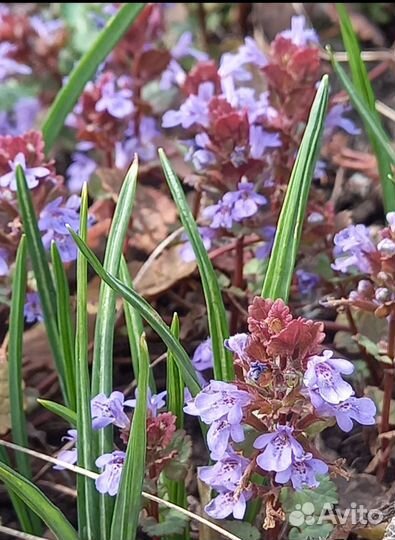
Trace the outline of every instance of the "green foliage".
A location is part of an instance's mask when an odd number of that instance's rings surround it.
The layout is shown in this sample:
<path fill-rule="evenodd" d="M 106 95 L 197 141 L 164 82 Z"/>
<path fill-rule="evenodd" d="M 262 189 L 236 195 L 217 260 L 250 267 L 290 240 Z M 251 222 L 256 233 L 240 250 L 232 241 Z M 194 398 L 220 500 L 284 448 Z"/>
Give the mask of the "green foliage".
<path fill-rule="evenodd" d="M 78 465 L 88 470 L 92 470 L 94 462 L 92 443 L 93 435 L 90 405 L 90 382 L 88 364 L 88 326 L 87 303 L 87 260 L 79 253 L 77 259 L 77 298 L 76 329 L 75 348 L 77 391 L 77 430 L 78 434 L 77 445 Z M 91 479 L 79 474 L 77 478 L 77 487 L 78 495 L 77 499 L 79 527 L 80 540 L 96 540 L 98 536 L 97 505 L 98 495 Z M 87 187 L 85 183 L 81 196 L 80 219 L 80 235 L 86 242 L 87 234 L 88 210 L 88 200 Z"/>
<path fill-rule="evenodd" d="M 240 521 L 233 521 L 221 520 L 219 523 L 221 527 L 244 540 L 261 540 L 261 534 L 259 530 L 254 526 L 249 523 Z"/>
<path fill-rule="evenodd" d="M 160 513 L 160 520 L 159 524 L 153 517 L 147 517 L 143 518 L 141 523 L 143 531 L 151 537 L 158 537 L 160 538 L 168 536 L 177 536 L 183 538 L 184 529 L 188 526 L 188 518 L 177 511 L 173 509 L 169 509 L 165 508 Z"/>
<path fill-rule="evenodd" d="M 42 130 L 47 150 L 52 148 L 68 114 L 70 113 L 82 92 L 86 84 L 94 75 L 97 69 L 130 27 L 138 15 L 145 5 L 144 3 L 124 3 L 113 18 L 112 17 L 93 43 L 89 49 L 80 60 L 71 73 L 66 84 L 61 89 L 51 107 L 44 122 Z"/>
<path fill-rule="evenodd" d="M 177 450 L 177 459 L 170 461 L 165 467 L 164 472 L 167 478 L 176 482 L 181 482 L 182 481 L 185 486 L 185 479 L 190 466 L 190 459 L 192 452 L 192 441 L 190 436 L 186 434 L 184 430 L 180 429 L 175 432 L 175 433 L 171 442 L 166 448 L 167 454 L 171 454 L 172 451 Z M 178 502 L 169 498 L 171 502 L 183 507 L 184 501 Z"/>
<path fill-rule="evenodd" d="M 36 216 L 30 191 L 27 184 L 24 172 L 20 164 L 16 170 L 18 203 L 25 233 L 28 250 L 34 272 L 38 290 L 40 297 L 45 324 L 49 342 L 54 359 L 64 400 L 66 405 L 70 406 L 71 402 L 72 391 L 75 381 L 69 377 L 66 366 L 66 362 L 60 342 L 56 316 L 56 295 L 55 288 L 49 267 L 45 250 L 41 238 Z"/>
<path fill-rule="evenodd" d="M 289 537 L 290 540 L 306 540 L 325 539 L 329 537 L 333 529 L 333 524 L 317 518 L 324 516 L 325 510 L 338 503 L 338 496 L 336 490 L 336 486 L 328 476 L 324 476 L 320 478 L 320 485 L 314 489 L 304 489 L 300 491 L 296 491 L 292 488 L 288 487 L 282 488 L 280 494 L 280 500 L 282 507 L 291 526 Z"/>
<path fill-rule="evenodd" d="M 321 140 L 321 136 L 325 118 L 328 100 L 328 78 L 326 74 L 322 79 L 313 102 L 308 121 L 293 169 L 277 225 L 277 229 L 271 254 L 262 290 L 262 297 L 275 299 L 280 298 L 287 302 L 302 231 L 310 187 Z"/>
<path fill-rule="evenodd" d="M 392 166 L 395 156 L 390 144 L 388 137 L 382 127 L 380 117 L 376 109 L 374 91 L 370 81 L 366 67 L 362 59 L 358 39 L 353 29 L 350 18 L 344 5 L 339 3 L 337 7 L 344 46 L 348 54 L 349 64 L 352 76 L 353 86 L 348 80 L 342 67 L 332 58 L 334 68 L 365 124 L 365 128 L 376 156 L 383 193 L 383 202 L 386 212 L 393 211 L 395 207 L 395 187 Z"/>
<path fill-rule="evenodd" d="M 147 443 L 147 408 L 149 373 L 149 354 L 144 334 L 140 341 L 138 388 L 137 404 L 133 416 L 130 434 L 127 449 L 125 462 L 122 472 L 119 490 L 116 499 L 111 529 L 111 540 L 135 540 L 138 525 L 141 503 L 141 495 L 145 472 L 146 447 Z"/>
<path fill-rule="evenodd" d="M 57 540 L 81 540 L 74 529 L 59 509 L 33 484 L 4 463 L 0 462 L 0 480 L 5 484 L 8 489 L 13 491 L 26 505 L 30 507 L 33 512 L 43 520 L 55 536 Z"/>
<path fill-rule="evenodd" d="M 67 422 L 74 427 L 78 426 L 77 425 L 77 413 L 74 411 L 62 405 L 52 401 L 48 400 L 41 399 L 37 399 L 37 402 L 41 405 L 46 409 L 58 416 L 62 418 Z"/>
<path fill-rule="evenodd" d="M 117 278 L 105 271 L 103 267 L 95 255 L 81 238 L 70 227 L 69 230 L 73 237 L 78 247 L 97 274 L 123 298 L 135 308 L 147 322 L 157 333 L 166 345 L 172 352 L 183 377 L 184 382 L 194 396 L 200 391 L 200 385 L 188 355 L 178 340 L 176 340 L 160 316 L 147 301 Z"/>
<path fill-rule="evenodd" d="M 180 214 L 180 218 L 194 250 L 201 278 L 206 303 L 209 326 L 209 331 L 212 343 L 214 363 L 214 375 L 216 379 L 225 381 L 234 380 L 234 369 L 232 355 L 224 346 L 224 341 L 229 335 L 227 316 L 223 302 L 219 285 L 215 272 L 201 238 L 195 221 L 187 201 L 181 184 L 163 150 L 159 149 L 160 161 L 169 187 Z"/>

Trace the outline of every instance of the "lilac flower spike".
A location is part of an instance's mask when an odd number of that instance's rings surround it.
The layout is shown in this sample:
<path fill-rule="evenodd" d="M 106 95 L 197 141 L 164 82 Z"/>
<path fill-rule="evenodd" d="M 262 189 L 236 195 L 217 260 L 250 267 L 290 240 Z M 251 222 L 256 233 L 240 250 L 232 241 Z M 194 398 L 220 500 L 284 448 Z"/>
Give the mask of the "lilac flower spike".
<path fill-rule="evenodd" d="M 216 460 L 222 459 L 229 445 L 229 441 L 240 442 L 244 442 L 244 431 L 242 425 L 239 423 L 230 423 L 225 416 L 211 423 L 210 427 L 207 433 L 207 445 L 211 452 L 210 455 L 211 459 Z"/>
<path fill-rule="evenodd" d="M 62 437 L 62 441 L 74 442 L 74 447 L 67 450 L 63 450 L 58 454 L 57 459 L 73 465 L 77 462 L 77 450 L 76 446 L 77 440 L 77 430 L 73 429 L 69 429 L 66 436 Z M 60 465 L 55 465 L 53 468 L 57 470 L 64 470 L 64 467 Z"/>
<path fill-rule="evenodd" d="M 231 202 L 233 206 L 232 211 L 232 217 L 235 221 L 239 222 L 251 217 L 256 214 L 260 206 L 267 204 L 267 198 L 259 194 L 254 191 L 254 184 L 250 182 L 240 182 L 238 185 L 238 190 L 234 192 L 230 192 L 224 195 L 223 200 L 227 203 Z"/>
<path fill-rule="evenodd" d="M 119 451 L 113 451 L 115 452 L 104 454 L 98 458 L 95 463 L 98 468 L 104 469 L 95 481 L 96 489 L 102 494 L 107 494 L 114 497 L 118 493 L 122 470 L 126 456 L 125 452 Z"/>
<path fill-rule="evenodd" d="M 192 363 L 195 369 L 199 371 L 203 371 L 207 369 L 213 369 L 213 355 L 211 338 L 209 337 L 199 345 L 194 352 L 192 359 Z"/>
<path fill-rule="evenodd" d="M 263 470 L 279 472 L 288 469 L 297 457 L 301 457 L 304 451 L 302 446 L 293 436 L 293 427 L 285 425 L 278 425 L 276 431 L 259 436 L 254 443 L 254 448 L 264 450 L 257 458 L 257 463 Z"/>
<path fill-rule="evenodd" d="M 251 400 L 251 396 L 246 392 L 238 389 L 236 385 L 220 381 L 212 380 L 208 386 L 196 396 L 194 402 L 199 415 L 204 423 L 210 424 L 216 420 L 225 419 L 231 424 L 239 424 L 243 416 L 243 407 L 247 406 Z"/>
<path fill-rule="evenodd" d="M 129 403 L 124 402 L 124 396 L 121 392 L 115 391 L 110 394 L 108 399 L 104 393 L 99 394 L 91 400 L 91 413 L 93 421 L 92 422 L 93 429 L 98 430 L 106 427 L 112 424 L 122 429 L 127 428 L 131 422 L 124 411 L 124 406 Z"/>
<path fill-rule="evenodd" d="M 314 43 L 318 43 L 319 41 L 317 33 L 312 29 L 305 28 L 306 22 L 305 16 L 301 15 L 299 16 L 293 16 L 291 19 L 291 29 L 281 32 L 280 35 L 285 38 L 291 40 L 294 44 L 298 46 L 302 46 L 306 45 L 310 42 Z"/>
<path fill-rule="evenodd" d="M 97 112 L 106 111 L 112 116 L 119 119 L 124 118 L 132 113 L 134 109 L 134 105 L 132 99 L 133 94 L 131 90 L 126 88 L 117 89 L 116 84 L 114 80 L 111 80 L 104 84 L 102 91 L 102 96 L 96 104 L 95 108 Z"/>
<path fill-rule="evenodd" d="M 148 409 L 154 417 L 157 416 L 159 409 L 163 408 L 166 403 L 165 399 L 168 391 L 163 391 L 158 394 L 152 394 L 152 390 L 148 389 L 147 404 Z M 135 399 L 131 399 L 124 402 L 124 405 L 135 408 L 136 406 L 138 395 L 138 388 L 135 393 L 136 397 Z"/>
<path fill-rule="evenodd" d="M 24 315 L 27 323 L 42 322 L 44 320 L 42 308 L 39 295 L 37 292 L 28 292 L 26 295 L 26 299 L 24 309 Z"/>
<path fill-rule="evenodd" d="M 26 165 L 26 160 L 25 155 L 20 151 L 15 157 L 13 161 L 9 161 L 9 164 L 11 171 L 5 174 L 0 177 L 0 187 L 7 188 L 13 191 L 17 191 L 16 174 L 16 169 L 19 164 L 22 168 L 26 177 L 27 184 L 30 189 L 34 188 L 38 185 L 40 180 L 50 174 L 49 168 L 41 167 L 34 167 L 28 168 Z"/>
<path fill-rule="evenodd" d="M 337 233 L 334 238 L 334 250 L 335 262 L 332 266 L 332 268 L 341 272 L 346 273 L 354 269 L 356 269 L 363 273 L 370 273 L 372 270 L 372 265 L 368 255 L 374 253 L 376 248 L 371 238 L 369 230 L 365 225 L 357 224 L 359 225 L 351 225 Z"/>
<path fill-rule="evenodd" d="M 352 363 L 344 359 L 332 358 L 334 352 L 329 350 L 324 350 L 322 354 L 310 357 L 307 363 L 307 369 L 304 375 L 304 384 L 308 389 L 317 390 L 317 392 L 323 400 L 331 404 L 337 404 L 347 399 L 354 393 L 351 385 L 342 379 L 341 374 L 351 374 L 355 368 Z"/>
<path fill-rule="evenodd" d="M 193 124 L 197 124 L 207 128 L 209 124 L 209 102 L 214 94 L 214 85 L 210 81 L 199 84 L 198 95 L 191 94 L 181 106 L 178 111 L 170 110 L 165 113 L 162 119 L 162 127 L 167 128 L 173 127 L 180 125 L 185 129 L 190 128 Z"/>
<path fill-rule="evenodd" d="M 353 420 L 363 425 L 375 425 L 376 406 L 370 398 L 365 397 L 359 398 L 353 396 L 344 401 L 336 405 L 331 405 L 324 403 L 317 407 L 317 412 L 323 416 L 334 416 L 338 425 L 343 431 L 348 432 L 352 430 L 353 426 Z"/>
<path fill-rule="evenodd" d="M 290 466 L 286 469 L 277 473 L 275 477 L 275 482 L 282 484 L 286 483 L 290 480 L 295 490 L 300 490 L 304 488 L 314 488 L 318 487 L 319 483 L 316 478 L 316 475 L 322 475 L 328 473 L 328 465 L 321 460 L 313 458 L 312 453 L 304 453 L 302 456 L 296 457 Z"/>

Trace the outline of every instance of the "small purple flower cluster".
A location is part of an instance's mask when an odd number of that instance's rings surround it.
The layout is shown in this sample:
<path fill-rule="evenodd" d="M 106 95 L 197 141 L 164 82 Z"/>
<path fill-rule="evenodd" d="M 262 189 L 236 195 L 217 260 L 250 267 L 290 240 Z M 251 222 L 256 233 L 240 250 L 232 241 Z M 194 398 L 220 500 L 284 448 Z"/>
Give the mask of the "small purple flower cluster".
<path fill-rule="evenodd" d="M 363 425 L 374 425 L 376 408 L 371 398 L 355 397 L 353 388 L 341 375 L 352 375 L 354 367 L 348 360 L 334 357 L 334 353 L 319 346 L 324 337 L 320 324 L 300 318 L 294 320 L 288 308 L 280 299 L 274 302 L 256 298 L 249 310 L 249 333 L 236 334 L 225 341 L 225 346 L 234 353 L 238 376 L 235 382 L 212 381 L 193 399 L 188 400 L 184 410 L 210 426 L 206 437 L 211 459 L 218 461 L 215 465 L 201 468 L 200 478 L 218 492 L 218 496 L 206 506 L 207 514 L 220 520 L 232 513 L 238 520 L 243 518 L 247 500 L 258 493 L 250 479 L 253 473 L 265 475 L 281 486 L 290 482 L 294 489 L 313 488 L 319 486 L 319 476 L 328 473 L 328 466 L 307 442 L 306 428 L 323 418 L 334 418 L 341 430 L 350 431 L 355 421 Z M 252 446 L 259 451 L 254 458 L 245 455 L 242 445 L 247 427 L 259 432 Z"/>
<path fill-rule="evenodd" d="M 137 390 L 135 399 L 126 400 L 123 394 L 118 391 L 113 391 L 108 398 L 103 392 L 91 399 L 91 408 L 92 426 L 95 431 L 103 429 L 111 425 L 116 426 L 121 432 L 128 432 L 130 428 L 130 420 L 125 411 L 125 407 L 135 408 L 138 397 Z M 126 456 L 125 452 L 120 450 L 114 450 L 113 452 L 104 454 L 97 459 L 95 463 L 101 473 L 97 478 L 95 483 L 98 491 L 103 494 L 107 494 L 113 496 L 117 494 L 121 477 L 122 470 Z M 73 429 L 68 431 L 68 435 L 61 439 L 73 443 L 73 448 L 61 451 L 58 455 L 58 459 L 71 464 L 77 463 L 77 431 Z M 166 391 L 160 393 L 154 396 L 149 389 L 147 400 L 147 407 L 152 417 L 156 417 L 159 410 L 165 406 Z M 54 467 L 59 470 L 63 468 L 60 464 Z"/>

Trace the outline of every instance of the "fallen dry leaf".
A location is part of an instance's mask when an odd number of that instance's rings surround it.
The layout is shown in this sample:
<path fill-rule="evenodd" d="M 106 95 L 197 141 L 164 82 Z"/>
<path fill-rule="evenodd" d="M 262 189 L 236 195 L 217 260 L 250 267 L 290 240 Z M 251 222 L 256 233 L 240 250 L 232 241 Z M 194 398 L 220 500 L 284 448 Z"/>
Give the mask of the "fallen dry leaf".
<path fill-rule="evenodd" d="M 150 297 L 155 296 L 169 289 L 179 281 L 191 275 L 196 268 L 196 261 L 186 263 L 181 258 L 179 253 L 180 245 L 175 245 L 162 252 L 160 256 L 152 262 L 136 286 L 137 291 L 142 295 L 146 297 Z"/>

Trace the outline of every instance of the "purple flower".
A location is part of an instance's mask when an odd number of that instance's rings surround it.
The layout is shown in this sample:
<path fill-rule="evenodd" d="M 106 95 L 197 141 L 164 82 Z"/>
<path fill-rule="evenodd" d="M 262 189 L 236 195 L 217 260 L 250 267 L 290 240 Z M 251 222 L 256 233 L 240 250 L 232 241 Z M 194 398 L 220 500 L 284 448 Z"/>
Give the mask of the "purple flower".
<path fill-rule="evenodd" d="M 176 60 L 172 59 L 169 63 L 167 67 L 162 73 L 159 85 L 160 90 L 169 90 L 173 85 L 181 87 L 184 83 L 186 78 L 186 73 L 184 70 Z"/>
<path fill-rule="evenodd" d="M 190 56 L 198 61 L 203 61 L 208 59 L 207 53 L 198 50 L 192 47 L 193 36 L 191 32 L 186 31 L 182 33 L 177 42 L 172 49 L 171 52 L 172 57 L 176 59 L 181 59 L 187 56 Z"/>
<path fill-rule="evenodd" d="M 348 118 L 343 117 L 343 114 L 352 108 L 344 104 L 335 104 L 330 110 L 326 118 L 325 127 L 326 133 L 332 133 L 336 128 L 340 128 L 352 135 L 357 135 L 361 133 L 361 130 L 355 126 L 354 122 L 353 122 Z"/>
<path fill-rule="evenodd" d="M 232 218 L 233 205 L 231 200 L 225 201 L 225 197 L 227 193 L 223 198 L 219 200 L 217 204 L 211 205 L 205 208 L 202 214 L 205 219 L 211 219 L 210 227 L 214 229 L 224 228 L 227 229 L 231 229 L 233 224 L 233 216 Z"/>
<path fill-rule="evenodd" d="M 199 371 L 203 371 L 207 369 L 213 369 L 213 355 L 211 338 L 209 337 L 199 345 L 195 350 L 192 359 L 192 363 L 195 369 Z"/>
<path fill-rule="evenodd" d="M 242 425 L 239 423 L 230 423 L 226 418 L 226 414 L 223 417 L 212 422 L 207 433 L 207 443 L 208 447 L 211 452 L 210 455 L 211 459 L 218 460 L 222 459 L 229 445 L 229 441 L 240 442 L 244 441 L 244 431 Z"/>
<path fill-rule="evenodd" d="M 212 241 L 217 235 L 216 231 L 208 227 L 198 227 L 198 230 L 201 236 L 206 251 L 210 250 L 212 245 Z M 192 246 L 190 242 L 186 241 L 183 245 L 180 250 L 180 256 L 184 262 L 190 262 L 196 260 L 195 254 Z"/>
<path fill-rule="evenodd" d="M 41 107 L 38 99 L 34 97 L 25 97 L 18 100 L 10 111 L 0 111 L 0 135 L 9 135 L 16 136 L 24 133 L 30 130 L 34 125 L 39 111 Z"/>
<path fill-rule="evenodd" d="M 376 406 L 370 398 L 365 397 L 359 398 L 353 396 L 341 403 L 334 405 L 330 405 L 324 402 L 318 403 L 317 409 L 317 413 L 323 416 L 334 416 L 338 425 L 343 431 L 348 432 L 352 430 L 353 426 L 353 420 L 363 425 L 375 425 Z"/>
<path fill-rule="evenodd" d="M 124 395 L 118 391 L 112 392 L 108 398 L 103 392 L 91 399 L 91 405 L 92 425 L 93 429 L 98 430 L 106 427 L 112 424 L 122 429 L 126 428 L 130 425 L 130 421 L 124 411 L 124 405 L 132 406 L 128 402 L 124 402 Z"/>
<path fill-rule="evenodd" d="M 349 398 L 354 393 L 351 385 L 342 379 L 341 374 L 351 374 L 354 369 L 353 364 L 345 359 L 332 358 L 334 352 L 329 350 L 324 350 L 321 355 L 315 355 L 309 358 L 303 381 L 306 387 L 310 389 L 316 389 L 321 398 L 331 404 L 337 404 Z"/>
<path fill-rule="evenodd" d="M 214 489 L 219 492 L 226 490 L 232 491 L 236 489 L 250 461 L 229 448 L 224 454 L 220 461 L 212 466 L 199 467 L 198 471 L 198 475 L 201 480 Z"/>
<path fill-rule="evenodd" d="M 316 478 L 316 475 L 322 475 L 328 473 L 328 465 L 321 460 L 313 458 L 312 453 L 305 453 L 301 456 L 296 457 L 288 468 L 275 474 L 275 480 L 277 483 L 284 484 L 290 481 L 295 490 L 301 490 L 304 488 L 314 488 L 318 487 L 319 483 Z"/>
<path fill-rule="evenodd" d="M 263 158 L 264 154 L 267 149 L 276 148 L 280 147 L 282 144 L 281 139 L 279 133 L 267 132 L 263 127 L 255 125 L 251 125 L 249 132 L 250 152 L 250 156 L 254 159 L 258 160 Z"/>
<path fill-rule="evenodd" d="M 304 296 L 308 296 L 312 294 L 312 293 L 316 288 L 320 281 L 320 277 L 316 274 L 311 272 L 308 272 L 302 269 L 298 269 L 296 272 L 297 284 L 300 294 Z"/>
<path fill-rule="evenodd" d="M 154 417 L 158 415 L 158 410 L 164 407 L 166 403 L 165 399 L 168 391 L 163 391 L 158 394 L 152 394 L 152 390 L 148 389 L 147 402 L 147 407 L 148 409 Z M 138 391 L 137 388 L 135 394 L 136 398 L 125 401 L 124 405 L 135 408 L 137 403 L 138 395 Z"/>
<path fill-rule="evenodd" d="M 359 224 L 357 225 L 351 225 L 337 233 L 334 238 L 334 249 L 335 263 L 332 264 L 332 268 L 341 272 L 346 273 L 351 270 L 356 269 L 364 273 L 370 273 L 373 269 L 369 258 L 369 254 L 376 252 L 376 248 L 371 239 L 369 229 L 364 225 Z"/>
<path fill-rule="evenodd" d="M 184 409 L 186 413 L 199 415 L 204 423 L 210 424 L 216 420 L 225 419 L 231 424 L 239 424 L 243 416 L 243 407 L 247 406 L 251 400 L 250 395 L 246 392 L 238 389 L 236 385 L 220 381 L 216 381 L 212 380 L 206 388 L 197 394 L 194 400 L 195 413 L 191 411 L 188 406 Z"/>
<path fill-rule="evenodd" d="M 72 162 L 66 170 L 67 175 L 68 187 L 71 192 L 80 193 L 84 183 L 88 183 L 92 175 L 97 167 L 97 163 L 87 155 L 81 152 L 74 152 L 71 157 Z"/>
<path fill-rule="evenodd" d="M 149 161 L 155 158 L 156 152 L 155 138 L 159 135 L 155 119 L 151 117 L 143 116 L 140 120 L 138 128 L 134 122 L 132 122 L 129 128 L 125 133 L 126 137 L 124 141 L 117 142 L 115 148 L 115 164 L 117 168 L 123 169 L 129 166 L 136 152 L 142 161 Z"/>
<path fill-rule="evenodd" d="M 31 68 L 26 65 L 21 64 L 12 58 L 8 57 L 9 54 L 15 51 L 16 47 L 8 42 L 4 42 L 0 44 L 0 82 L 8 77 L 15 75 L 27 75 L 31 73 Z"/>
<path fill-rule="evenodd" d="M 17 191 L 16 174 L 16 169 L 19 164 L 22 168 L 26 177 L 27 184 L 30 189 L 36 187 L 41 179 L 49 175 L 50 173 L 49 169 L 42 167 L 32 167 L 30 168 L 26 166 L 26 160 L 25 155 L 20 151 L 15 157 L 13 161 L 9 161 L 9 164 L 11 171 L 5 174 L 0 177 L 0 186 L 4 188 L 8 188 L 12 191 Z"/>
<path fill-rule="evenodd" d="M 255 254 L 257 259 L 262 260 L 266 260 L 270 255 L 273 245 L 276 232 L 276 227 L 272 226 L 264 226 L 261 232 L 264 243 L 257 249 Z"/>
<path fill-rule="evenodd" d="M 134 109 L 134 105 L 132 99 L 133 94 L 131 90 L 126 88 L 117 89 L 115 80 L 110 80 L 103 85 L 102 92 L 102 97 L 96 102 L 95 108 L 97 112 L 107 111 L 112 116 L 118 119 L 124 118 L 132 113 Z"/>
<path fill-rule="evenodd" d="M 0 247 L 0 277 L 8 275 L 9 271 L 9 266 L 8 262 L 9 258 L 9 252 L 4 248 Z"/>
<path fill-rule="evenodd" d="M 62 441 L 74 442 L 74 447 L 67 450 L 63 450 L 58 454 L 57 459 L 73 465 L 77 462 L 77 450 L 76 446 L 77 440 L 77 430 L 73 429 L 69 429 L 66 436 L 62 437 Z M 64 470 L 64 467 L 60 465 L 55 465 L 53 468 L 57 470 Z"/>
<path fill-rule="evenodd" d="M 24 315 L 27 323 L 42 322 L 44 320 L 40 298 L 38 292 L 28 292 L 26 295 L 26 299 L 24 309 Z"/>
<path fill-rule="evenodd" d="M 246 508 L 246 503 L 251 496 L 251 492 L 248 492 L 236 490 L 235 492 L 230 491 L 220 494 L 208 503 L 205 507 L 205 512 L 211 517 L 215 519 L 224 519 L 232 513 L 235 519 L 243 519 Z"/>
<path fill-rule="evenodd" d="M 304 452 L 302 446 L 293 436 L 293 427 L 284 425 L 278 425 L 276 431 L 259 436 L 254 443 L 254 448 L 265 450 L 257 458 L 257 463 L 263 470 L 279 472 L 288 469 L 296 458 L 302 456 Z"/>
<path fill-rule="evenodd" d="M 245 354 L 245 350 L 249 342 L 249 335 L 245 333 L 239 333 L 229 337 L 229 338 L 224 340 L 224 346 L 235 354 L 240 358 L 243 358 Z"/>
<path fill-rule="evenodd" d="M 258 210 L 259 206 L 267 204 L 267 198 L 259 194 L 254 191 L 254 184 L 249 182 L 240 182 L 238 185 L 238 190 L 233 192 L 229 192 L 223 196 L 223 201 L 232 205 L 232 218 L 238 222 L 253 216 Z"/>
<path fill-rule="evenodd" d="M 383 238 L 377 245 L 377 249 L 380 253 L 382 255 L 388 257 L 393 257 L 395 254 L 395 242 L 389 238 Z"/>
<path fill-rule="evenodd" d="M 214 94 L 214 86 L 212 82 L 204 82 L 199 85 L 198 93 L 197 95 L 191 94 L 181 106 L 179 110 L 180 111 L 170 110 L 164 113 L 162 120 L 162 127 L 167 128 L 173 127 L 180 125 L 185 129 L 190 128 L 193 124 L 197 124 L 207 128 L 209 124 L 209 102 Z"/>
<path fill-rule="evenodd" d="M 104 470 L 95 481 L 96 489 L 102 494 L 108 493 L 108 495 L 113 496 L 117 494 L 119 487 L 122 471 L 126 456 L 125 452 L 119 451 L 114 451 L 114 452 L 105 454 L 99 457 L 95 462 L 97 467 Z"/>
<path fill-rule="evenodd" d="M 253 64 L 261 68 L 267 65 L 267 58 L 259 48 L 258 45 L 254 39 L 250 37 L 246 37 L 243 45 L 239 47 L 238 51 L 234 54 L 230 53 L 225 53 L 221 58 L 220 67 L 218 71 L 221 78 L 232 77 L 237 80 L 248 80 L 252 77 L 246 70 L 242 68 L 245 64 Z"/>
<path fill-rule="evenodd" d="M 43 39 L 48 42 L 52 42 L 56 37 L 56 33 L 65 27 L 62 21 L 58 19 L 46 20 L 38 16 L 32 16 L 30 19 L 30 23 L 38 35 Z"/>
<path fill-rule="evenodd" d="M 280 33 L 281 36 L 292 41 L 295 45 L 300 46 L 304 46 L 310 43 L 318 43 L 319 41 L 317 33 L 313 29 L 309 29 L 305 28 L 306 22 L 305 17 L 302 15 L 298 16 L 293 16 L 291 19 L 291 30 L 286 30 Z"/>

